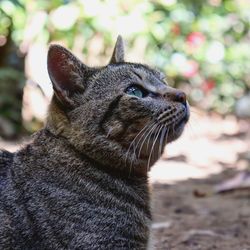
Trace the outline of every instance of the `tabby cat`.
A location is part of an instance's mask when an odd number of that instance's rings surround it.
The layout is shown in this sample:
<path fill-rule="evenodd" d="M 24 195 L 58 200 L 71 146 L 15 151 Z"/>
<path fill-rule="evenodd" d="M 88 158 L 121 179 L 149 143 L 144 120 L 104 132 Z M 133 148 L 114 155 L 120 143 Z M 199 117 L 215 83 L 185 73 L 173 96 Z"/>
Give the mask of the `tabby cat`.
<path fill-rule="evenodd" d="M 189 117 L 189 109 L 184 93 L 168 86 L 164 79 L 164 75 L 146 65 L 124 62 L 123 39 L 119 35 L 111 60 L 107 66 L 96 68 L 86 66 L 67 50 L 59 45 L 51 45 L 48 54 L 48 71 L 55 92 L 50 104 L 46 123 L 44 128 L 33 135 L 31 142 L 15 153 L 0 151 L 0 249 L 84 249 L 88 250 L 113 249 L 147 249 L 151 217 L 150 210 L 147 172 L 161 155 L 165 144 L 174 140 L 180 136 Z"/>

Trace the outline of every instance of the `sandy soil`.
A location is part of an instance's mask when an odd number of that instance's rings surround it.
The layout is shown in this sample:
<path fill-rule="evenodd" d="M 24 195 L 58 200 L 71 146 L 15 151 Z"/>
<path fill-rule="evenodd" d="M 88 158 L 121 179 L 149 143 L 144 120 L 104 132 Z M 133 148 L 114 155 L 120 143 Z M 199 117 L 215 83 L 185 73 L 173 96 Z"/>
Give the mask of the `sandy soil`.
<path fill-rule="evenodd" d="M 199 198 L 194 195 L 194 191 L 196 190 L 209 192 L 212 186 L 224 179 L 228 178 L 234 174 L 230 171 L 226 171 L 222 173 L 203 180 L 197 180 L 191 179 L 174 185 L 162 184 L 154 184 L 154 190 L 153 194 L 154 200 L 154 220 L 153 229 L 155 240 L 155 245 L 156 249 L 194 250 L 210 250 L 214 249 L 223 250 L 250 250 L 250 191 L 235 192 L 221 195 L 210 194 L 204 197 Z"/>

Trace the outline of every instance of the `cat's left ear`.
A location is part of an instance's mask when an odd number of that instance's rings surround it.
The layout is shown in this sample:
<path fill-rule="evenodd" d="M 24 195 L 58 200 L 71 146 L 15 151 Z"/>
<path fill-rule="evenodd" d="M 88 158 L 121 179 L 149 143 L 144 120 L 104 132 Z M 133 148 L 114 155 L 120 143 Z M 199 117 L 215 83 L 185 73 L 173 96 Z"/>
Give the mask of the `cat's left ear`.
<path fill-rule="evenodd" d="M 124 62 L 124 43 L 122 37 L 119 35 L 116 42 L 115 46 L 110 62 L 110 64 L 121 63 L 119 62 Z"/>
<path fill-rule="evenodd" d="M 63 105 L 68 107 L 74 104 L 72 96 L 76 93 L 83 92 L 85 88 L 84 84 L 83 84 L 86 77 L 86 74 L 89 68 L 85 65 L 78 59 L 69 51 L 63 47 L 59 45 L 51 45 L 48 52 L 47 64 L 49 76 L 52 82 L 54 92 L 57 98 Z"/>

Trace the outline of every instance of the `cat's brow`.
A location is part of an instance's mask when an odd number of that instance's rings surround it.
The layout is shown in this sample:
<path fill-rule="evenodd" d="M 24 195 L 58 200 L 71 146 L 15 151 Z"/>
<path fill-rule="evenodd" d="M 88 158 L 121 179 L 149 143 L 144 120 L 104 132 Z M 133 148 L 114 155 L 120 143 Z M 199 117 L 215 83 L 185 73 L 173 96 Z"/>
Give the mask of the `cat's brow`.
<path fill-rule="evenodd" d="M 167 85 L 165 83 L 162 79 L 158 79 L 158 77 L 154 76 L 153 75 L 154 80 L 152 81 L 149 80 L 148 77 L 147 73 L 142 70 L 137 70 L 133 69 L 132 72 L 138 79 L 139 77 L 139 81 L 144 88 L 155 94 L 161 94 L 161 95 L 166 92 Z"/>
<path fill-rule="evenodd" d="M 166 79 L 166 78 L 165 74 L 159 71 L 157 71 L 159 74 L 161 80 L 165 82 L 164 80 Z"/>
<path fill-rule="evenodd" d="M 143 78 L 140 74 L 133 70 L 132 69 L 132 73 L 133 73 L 141 80 L 143 80 Z"/>

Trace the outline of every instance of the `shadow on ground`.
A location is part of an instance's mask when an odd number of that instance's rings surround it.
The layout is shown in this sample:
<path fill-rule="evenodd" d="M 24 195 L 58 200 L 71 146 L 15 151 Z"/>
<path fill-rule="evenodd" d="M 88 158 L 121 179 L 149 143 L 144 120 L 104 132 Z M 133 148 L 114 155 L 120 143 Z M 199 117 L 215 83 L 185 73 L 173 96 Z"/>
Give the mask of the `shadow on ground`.
<path fill-rule="evenodd" d="M 232 169 L 223 171 L 223 172 L 217 175 L 213 175 L 205 179 L 191 179 L 173 184 L 160 184 L 154 183 L 152 196 L 153 210 L 153 230 L 156 249 L 187 250 L 210 250 L 214 249 L 225 250 L 250 250 L 250 190 L 244 190 L 231 192 L 223 194 L 214 194 L 214 187 L 223 180 L 233 177 L 237 172 Z"/>

